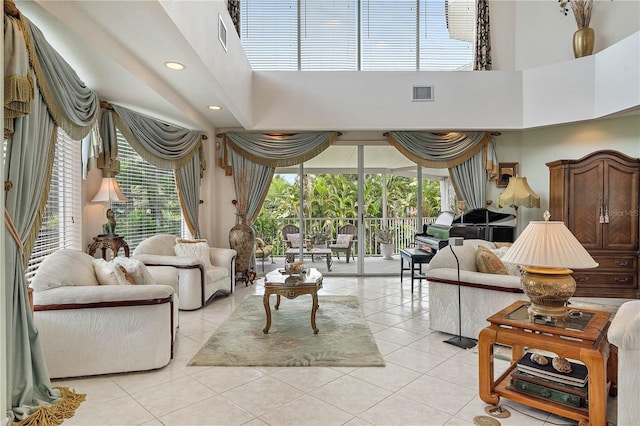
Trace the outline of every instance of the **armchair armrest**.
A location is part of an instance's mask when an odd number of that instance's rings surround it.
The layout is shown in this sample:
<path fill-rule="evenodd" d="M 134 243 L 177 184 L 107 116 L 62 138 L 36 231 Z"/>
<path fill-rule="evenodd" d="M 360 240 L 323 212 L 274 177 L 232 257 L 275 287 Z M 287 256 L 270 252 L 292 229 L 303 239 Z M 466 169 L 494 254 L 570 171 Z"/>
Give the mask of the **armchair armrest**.
<path fill-rule="evenodd" d="M 38 292 L 34 292 L 34 311 L 45 310 L 70 309 L 106 306 L 148 304 L 164 303 L 172 300 L 173 290 L 170 286 L 162 285 L 100 285 L 98 286 L 65 286 Z"/>
<path fill-rule="evenodd" d="M 212 247 L 210 247 L 210 259 L 212 264 L 218 266 L 222 266 L 229 267 L 233 262 L 237 254 L 235 250 L 231 249 Z"/>

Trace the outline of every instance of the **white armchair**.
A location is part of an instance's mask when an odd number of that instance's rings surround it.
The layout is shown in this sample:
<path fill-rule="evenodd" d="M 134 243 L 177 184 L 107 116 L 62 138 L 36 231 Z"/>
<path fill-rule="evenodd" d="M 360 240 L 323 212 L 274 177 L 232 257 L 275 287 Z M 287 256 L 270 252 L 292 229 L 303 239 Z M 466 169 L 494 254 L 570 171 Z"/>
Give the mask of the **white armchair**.
<path fill-rule="evenodd" d="M 219 295 L 230 295 L 234 289 L 235 265 L 236 250 L 222 248 L 208 247 L 208 260 L 206 250 L 203 258 L 193 254 L 186 256 L 178 256 L 176 252 L 177 236 L 168 234 L 158 234 L 141 242 L 133 252 L 132 258 L 142 261 L 157 283 L 170 285 L 177 289 L 180 310 L 193 310 L 201 308 L 211 299 Z M 199 244 L 199 248 L 206 242 L 191 244 Z"/>
<path fill-rule="evenodd" d="M 618 348 L 618 411 L 617 424 L 622 426 L 637 425 L 640 418 L 640 404 L 638 404 L 638 395 L 640 391 L 640 299 L 623 303 L 613 319 L 608 332 L 608 340 Z"/>

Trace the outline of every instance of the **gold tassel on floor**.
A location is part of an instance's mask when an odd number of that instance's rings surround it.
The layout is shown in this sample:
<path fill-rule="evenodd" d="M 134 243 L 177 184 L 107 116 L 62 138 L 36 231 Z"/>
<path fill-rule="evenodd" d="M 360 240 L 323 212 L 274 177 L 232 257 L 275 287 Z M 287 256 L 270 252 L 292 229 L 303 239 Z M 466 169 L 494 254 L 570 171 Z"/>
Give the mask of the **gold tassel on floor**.
<path fill-rule="evenodd" d="M 74 391 L 66 387 L 53 387 L 61 391 L 61 398 L 57 404 L 49 405 L 42 405 L 37 408 L 35 412 L 25 419 L 19 422 L 13 424 L 17 426 L 56 426 L 62 424 L 65 419 L 73 417 L 76 410 L 86 398 L 86 394 L 79 394 Z"/>

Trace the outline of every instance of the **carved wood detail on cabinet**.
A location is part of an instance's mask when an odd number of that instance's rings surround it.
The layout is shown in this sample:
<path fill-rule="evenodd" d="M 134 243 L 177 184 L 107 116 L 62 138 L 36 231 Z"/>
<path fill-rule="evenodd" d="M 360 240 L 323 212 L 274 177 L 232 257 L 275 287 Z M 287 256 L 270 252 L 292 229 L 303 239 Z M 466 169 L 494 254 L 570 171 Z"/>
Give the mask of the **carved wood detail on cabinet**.
<path fill-rule="evenodd" d="M 637 298 L 640 297 L 638 288 L 639 276 L 638 271 L 640 216 L 640 159 L 630 157 L 612 150 L 596 151 L 578 160 L 559 160 L 548 163 L 550 175 L 549 208 L 552 220 L 562 220 L 599 264 L 598 268 L 583 270 L 576 270 L 574 274 L 577 284 L 575 296 Z"/>

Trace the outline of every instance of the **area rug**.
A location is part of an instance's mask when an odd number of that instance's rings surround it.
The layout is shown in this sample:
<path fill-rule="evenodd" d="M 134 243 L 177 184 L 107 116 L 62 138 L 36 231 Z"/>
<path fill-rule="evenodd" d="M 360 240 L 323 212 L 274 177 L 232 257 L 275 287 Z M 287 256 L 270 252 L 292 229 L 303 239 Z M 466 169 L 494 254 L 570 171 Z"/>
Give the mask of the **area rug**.
<path fill-rule="evenodd" d="M 356 296 L 319 296 L 319 306 L 316 316 L 316 324 L 319 330 L 319 334 L 314 334 L 310 324 L 311 297 L 306 295 L 290 300 L 283 297 L 279 309 L 274 310 L 275 296 L 271 296 L 272 323 L 268 334 L 262 333 L 266 323 L 266 317 L 262 295 L 252 295 L 246 297 L 232 314 L 214 333 L 203 347 L 190 361 L 188 365 L 193 366 L 317 366 L 344 367 L 384 366 L 384 361 L 379 351 L 368 325 L 363 316 Z"/>

